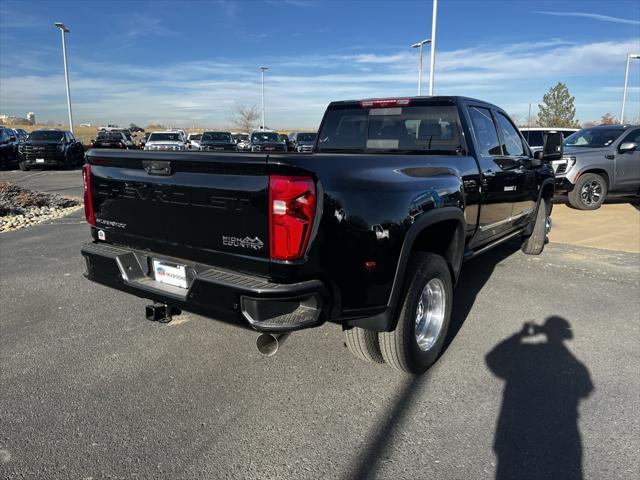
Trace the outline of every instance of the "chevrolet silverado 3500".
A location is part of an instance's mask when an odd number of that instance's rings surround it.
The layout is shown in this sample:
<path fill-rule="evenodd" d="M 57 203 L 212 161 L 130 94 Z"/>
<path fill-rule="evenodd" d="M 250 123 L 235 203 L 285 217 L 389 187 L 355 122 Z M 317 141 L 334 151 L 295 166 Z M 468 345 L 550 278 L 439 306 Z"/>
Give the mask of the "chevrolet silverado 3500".
<path fill-rule="evenodd" d="M 453 293 L 463 262 L 509 239 L 521 239 L 525 254 L 541 254 L 550 225 L 555 176 L 549 162 L 562 158 L 562 134 L 549 134 L 543 150 L 533 155 L 519 131 L 501 108 L 472 98 L 442 96 L 332 102 L 324 115 L 312 154 L 172 152 L 89 150 L 84 171 L 86 216 L 93 240 L 82 247 L 88 279 L 156 302 L 147 307 L 147 318 L 163 320 L 184 309 L 261 332 L 259 348 L 271 354 L 286 333 L 332 321 L 343 326 L 347 346 L 359 359 L 386 363 L 404 372 L 422 373 L 436 360 L 442 348 L 451 317 Z"/>

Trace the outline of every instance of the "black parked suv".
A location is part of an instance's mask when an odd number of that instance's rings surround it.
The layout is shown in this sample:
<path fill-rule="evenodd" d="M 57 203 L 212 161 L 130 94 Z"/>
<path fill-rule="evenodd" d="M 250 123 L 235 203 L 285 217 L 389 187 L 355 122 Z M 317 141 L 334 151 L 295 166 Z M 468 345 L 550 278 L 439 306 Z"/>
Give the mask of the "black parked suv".
<path fill-rule="evenodd" d="M 4 169 L 16 164 L 17 159 L 17 147 L 18 141 L 15 132 L 10 128 L 0 127 L 0 169 Z"/>
<path fill-rule="evenodd" d="M 316 132 L 296 132 L 291 135 L 290 140 L 290 150 L 295 151 L 301 153 L 312 153 L 316 138 Z"/>
<path fill-rule="evenodd" d="M 237 151 L 237 145 L 233 139 L 230 132 L 218 131 L 207 131 L 202 134 L 200 141 L 200 151 Z"/>
<path fill-rule="evenodd" d="M 287 144 L 281 140 L 280 136 L 277 132 L 269 131 L 256 131 L 251 134 L 250 141 L 250 150 L 253 152 L 287 152 Z"/>
<path fill-rule="evenodd" d="M 48 166 L 55 166 L 69 168 L 79 165 L 83 162 L 84 152 L 84 148 L 81 142 L 77 141 L 70 131 L 56 130 L 36 130 L 29 135 L 28 140 L 19 146 L 19 166 L 21 170 L 26 171 L 32 168 L 36 168 Z"/>

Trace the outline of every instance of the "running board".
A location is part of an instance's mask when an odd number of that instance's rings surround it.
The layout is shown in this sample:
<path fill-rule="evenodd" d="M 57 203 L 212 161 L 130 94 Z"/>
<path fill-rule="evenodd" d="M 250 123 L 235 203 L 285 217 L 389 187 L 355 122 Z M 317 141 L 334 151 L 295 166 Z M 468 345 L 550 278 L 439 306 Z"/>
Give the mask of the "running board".
<path fill-rule="evenodd" d="M 484 246 L 477 250 L 467 250 L 464 255 L 463 262 L 469 260 L 484 252 L 493 248 L 509 240 L 518 235 L 522 235 L 522 230 L 517 230 L 504 237 L 498 239 Z"/>

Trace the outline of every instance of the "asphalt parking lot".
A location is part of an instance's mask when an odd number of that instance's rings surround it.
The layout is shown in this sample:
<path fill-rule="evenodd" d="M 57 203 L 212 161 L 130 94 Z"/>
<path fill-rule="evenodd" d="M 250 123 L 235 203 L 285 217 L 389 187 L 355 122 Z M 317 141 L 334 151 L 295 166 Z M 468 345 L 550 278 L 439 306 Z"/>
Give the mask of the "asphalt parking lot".
<path fill-rule="evenodd" d="M 493 479 L 507 471 L 519 473 L 516 478 L 561 478 L 636 479 L 640 473 L 640 295 L 640 254 L 550 243 L 541 257 L 526 257 L 512 245 L 503 246 L 465 264 L 456 295 L 452 330 L 447 350 L 435 366 L 421 378 L 406 378 L 387 368 L 358 362 L 343 346 L 340 328 L 332 325 L 293 334 L 275 358 L 265 358 L 256 353 L 255 334 L 187 313 L 166 325 L 144 321 L 144 301 L 85 281 L 79 247 L 89 236 L 80 211 L 68 217 L 0 235 L 0 289 L 4 310 L 0 320 L 0 478 L 401 478 Z M 3 172 L 2 177 L 25 175 L 18 183 L 33 188 L 82 195 L 78 171 L 70 171 L 49 182 L 36 172 Z M 525 322 L 545 323 L 547 335 L 515 338 Z M 555 336 L 552 317 L 563 317 L 570 326 L 571 339 Z"/>

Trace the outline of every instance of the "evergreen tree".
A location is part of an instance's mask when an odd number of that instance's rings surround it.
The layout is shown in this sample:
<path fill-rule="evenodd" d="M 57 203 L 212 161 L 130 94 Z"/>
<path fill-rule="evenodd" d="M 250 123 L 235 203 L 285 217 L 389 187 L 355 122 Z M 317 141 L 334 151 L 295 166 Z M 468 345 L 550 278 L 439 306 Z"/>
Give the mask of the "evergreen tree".
<path fill-rule="evenodd" d="M 543 97 L 543 103 L 538 105 L 539 110 L 538 117 L 538 124 L 543 127 L 564 127 L 575 128 L 579 127 L 579 123 L 575 116 L 576 111 L 574 102 L 575 98 L 571 96 L 565 83 L 558 82 L 558 84 L 550 89 Z"/>

